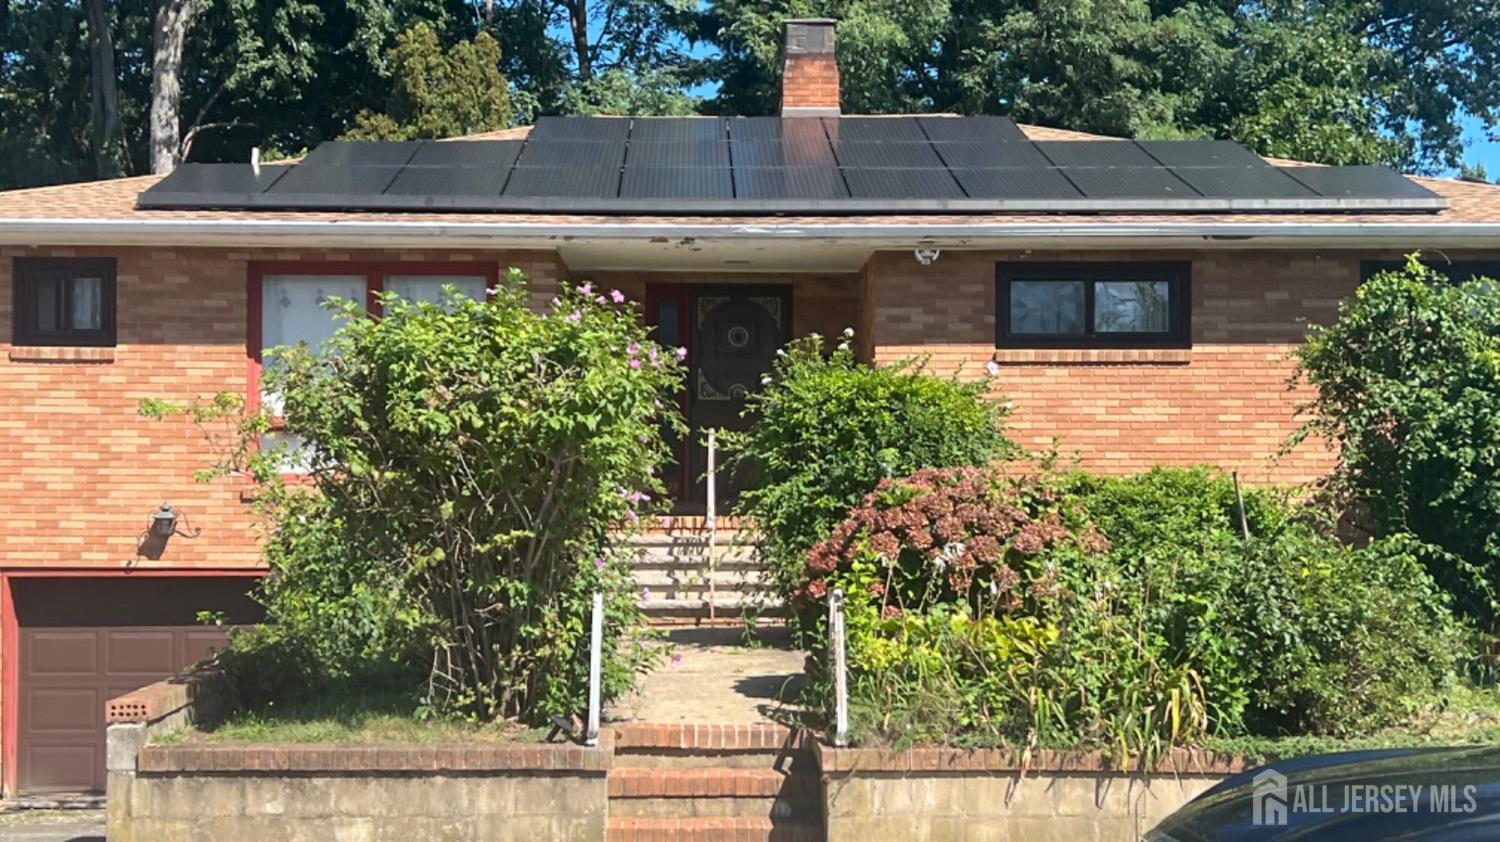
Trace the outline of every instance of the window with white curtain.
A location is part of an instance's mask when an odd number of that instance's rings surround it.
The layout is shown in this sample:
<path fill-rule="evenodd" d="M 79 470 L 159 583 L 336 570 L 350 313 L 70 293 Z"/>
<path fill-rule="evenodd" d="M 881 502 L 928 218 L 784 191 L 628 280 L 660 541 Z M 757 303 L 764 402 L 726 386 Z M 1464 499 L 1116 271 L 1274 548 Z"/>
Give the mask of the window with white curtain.
<path fill-rule="evenodd" d="M 365 275 L 269 275 L 262 278 L 262 368 L 275 366 L 275 348 L 294 347 L 303 342 L 314 349 L 333 335 L 339 325 L 335 313 L 325 305 L 330 298 L 339 298 L 360 302 L 365 300 L 367 281 Z M 262 389 L 262 405 L 276 415 L 280 414 L 281 398 Z"/>
<path fill-rule="evenodd" d="M 487 294 L 487 280 L 484 276 L 434 275 L 387 275 L 384 279 L 384 288 L 386 292 L 393 293 L 410 302 L 443 303 L 442 288 L 449 285 L 455 287 L 459 293 L 476 301 L 485 301 Z"/>

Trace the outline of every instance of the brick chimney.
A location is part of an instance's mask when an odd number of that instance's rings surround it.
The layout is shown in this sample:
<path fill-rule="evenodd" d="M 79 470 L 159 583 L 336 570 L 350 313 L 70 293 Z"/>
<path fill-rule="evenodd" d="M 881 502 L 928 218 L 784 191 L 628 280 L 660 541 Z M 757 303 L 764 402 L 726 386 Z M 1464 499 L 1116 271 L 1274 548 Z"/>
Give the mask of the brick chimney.
<path fill-rule="evenodd" d="M 783 27 L 782 117 L 839 115 L 840 82 L 835 53 L 835 20 L 826 18 L 785 19 Z"/>

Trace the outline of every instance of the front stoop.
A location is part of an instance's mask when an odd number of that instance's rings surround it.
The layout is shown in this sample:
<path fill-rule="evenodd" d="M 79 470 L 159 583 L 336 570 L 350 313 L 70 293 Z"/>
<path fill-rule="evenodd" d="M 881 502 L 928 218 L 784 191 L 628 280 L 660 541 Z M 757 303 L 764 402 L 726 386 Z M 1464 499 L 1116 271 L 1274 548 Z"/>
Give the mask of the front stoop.
<path fill-rule="evenodd" d="M 806 732 L 770 724 L 710 725 L 633 723 L 616 728 L 614 762 L 608 777 L 609 797 L 608 841 L 613 842 L 720 842 L 821 842 L 825 836 L 819 776 Z"/>
<path fill-rule="evenodd" d="M 719 527 L 711 553 L 708 530 L 700 519 L 666 518 L 666 523 L 624 538 L 622 543 L 628 552 L 634 581 L 644 611 L 655 626 L 743 625 L 746 621 L 768 622 L 783 616 L 779 601 L 762 592 L 759 561 L 747 534 L 732 526 Z"/>

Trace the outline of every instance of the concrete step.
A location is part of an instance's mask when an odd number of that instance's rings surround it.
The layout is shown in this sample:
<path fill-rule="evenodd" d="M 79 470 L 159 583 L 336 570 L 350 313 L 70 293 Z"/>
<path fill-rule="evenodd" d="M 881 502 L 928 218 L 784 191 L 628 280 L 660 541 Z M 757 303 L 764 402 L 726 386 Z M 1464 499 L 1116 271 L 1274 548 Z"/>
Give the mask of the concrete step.
<path fill-rule="evenodd" d="M 773 617 L 785 616 L 785 611 L 778 600 L 766 599 L 740 592 L 717 592 L 713 601 L 715 617 L 719 619 L 731 618 L 736 620 L 746 614 Z M 667 619 L 699 620 L 709 618 L 709 601 L 705 597 L 663 597 L 654 592 L 650 598 L 642 601 L 642 609 L 650 620 Z"/>
<path fill-rule="evenodd" d="M 710 817 L 676 818 L 610 817 L 606 837 L 609 842 L 753 842 L 819 842 L 825 837 L 821 821 L 785 821 L 764 817 Z"/>
<path fill-rule="evenodd" d="M 760 576 L 754 571 L 717 569 L 712 571 L 699 568 L 684 568 L 675 570 L 663 569 L 637 569 L 632 572 L 632 578 L 639 587 L 651 587 L 654 591 L 660 588 L 699 589 L 706 590 L 710 578 L 719 589 L 755 591 L 761 584 Z"/>

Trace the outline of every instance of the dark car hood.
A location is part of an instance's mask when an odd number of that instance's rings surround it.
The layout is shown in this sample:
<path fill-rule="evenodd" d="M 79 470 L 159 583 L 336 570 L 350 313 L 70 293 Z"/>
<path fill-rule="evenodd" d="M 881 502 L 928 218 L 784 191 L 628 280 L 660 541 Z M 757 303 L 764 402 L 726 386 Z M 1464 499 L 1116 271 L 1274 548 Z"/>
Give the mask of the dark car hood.
<path fill-rule="evenodd" d="M 1279 761 L 1238 774 L 1208 790 L 1160 824 L 1147 838 L 1191 842 L 1253 842 L 1303 840 L 1369 842 L 1394 839 L 1452 842 L 1500 839 L 1500 746 L 1460 748 L 1408 749 L 1350 752 Z M 1257 826 L 1251 823 L 1255 777 L 1270 769 L 1285 776 L 1289 801 L 1301 787 L 1309 810 L 1289 810 L 1285 826 Z M 1408 812 L 1352 811 L 1359 799 L 1371 795 L 1370 787 L 1421 787 L 1413 801 L 1411 789 L 1404 790 Z M 1472 793 L 1474 811 L 1434 811 L 1434 787 L 1449 787 L 1459 807 L 1466 807 Z"/>

